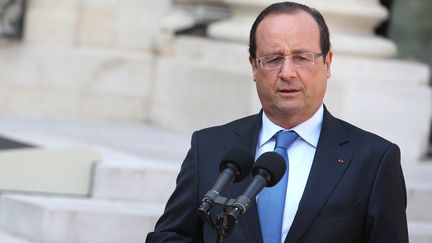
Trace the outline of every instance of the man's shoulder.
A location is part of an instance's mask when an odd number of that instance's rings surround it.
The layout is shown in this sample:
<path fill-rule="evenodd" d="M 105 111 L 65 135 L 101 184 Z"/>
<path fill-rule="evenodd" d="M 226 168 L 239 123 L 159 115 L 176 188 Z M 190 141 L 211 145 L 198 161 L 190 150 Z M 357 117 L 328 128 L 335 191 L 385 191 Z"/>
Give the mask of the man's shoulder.
<path fill-rule="evenodd" d="M 335 118 L 340 125 L 344 129 L 351 139 L 364 143 L 368 143 L 372 145 L 376 146 L 380 145 L 386 147 L 394 143 L 387 139 L 373 132 L 364 129 L 352 124 L 352 123 L 346 121 L 338 118 Z"/>

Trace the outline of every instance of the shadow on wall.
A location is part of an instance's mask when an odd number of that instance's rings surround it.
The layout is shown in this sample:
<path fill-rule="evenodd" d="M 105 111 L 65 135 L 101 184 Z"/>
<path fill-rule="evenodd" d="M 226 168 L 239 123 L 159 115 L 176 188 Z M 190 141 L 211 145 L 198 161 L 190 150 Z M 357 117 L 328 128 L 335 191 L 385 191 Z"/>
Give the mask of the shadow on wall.
<path fill-rule="evenodd" d="M 28 148 L 34 147 L 33 145 L 14 140 L 4 137 L 0 135 L 0 151 L 3 150 L 15 149 Z"/>
<path fill-rule="evenodd" d="M 0 38 L 16 39 L 20 39 L 23 35 L 24 14 L 26 7 L 26 0 L 0 0 Z"/>

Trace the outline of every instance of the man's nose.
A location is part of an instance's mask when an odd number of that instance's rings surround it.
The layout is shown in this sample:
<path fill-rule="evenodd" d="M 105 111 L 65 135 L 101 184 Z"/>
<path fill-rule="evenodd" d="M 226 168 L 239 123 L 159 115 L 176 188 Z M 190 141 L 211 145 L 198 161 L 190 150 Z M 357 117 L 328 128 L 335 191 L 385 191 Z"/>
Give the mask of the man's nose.
<path fill-rule="evenodd" d="M 295 77 L 296 77 L 297 73 L 296 72 L 296 68 L 292 61 L 292 58 L 290 57 L 285 57 L 284 61 L 280 70 L 279 77 L 285 79 L 289 79 Z"/>

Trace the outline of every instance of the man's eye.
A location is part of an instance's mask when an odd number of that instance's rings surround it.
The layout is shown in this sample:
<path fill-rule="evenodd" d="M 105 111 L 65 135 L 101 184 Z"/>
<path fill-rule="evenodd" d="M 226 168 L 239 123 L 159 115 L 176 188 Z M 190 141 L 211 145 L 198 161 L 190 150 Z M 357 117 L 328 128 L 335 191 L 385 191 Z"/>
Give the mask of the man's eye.
<path fill-rule="evenodd" d="M 308 62 L 312 60 L 312 57 L 309 55 L 304 54 L 300 54 L 298 55 L 293 55 L 292 57 L 295 62 Z"/>
<path fill-rule="evenodd" d="M 271 57 L 264 62 L 268 63 L 277 63 L 281 62 L 284 58 L 280 56 L 274 56 L 276 57 Z"/>

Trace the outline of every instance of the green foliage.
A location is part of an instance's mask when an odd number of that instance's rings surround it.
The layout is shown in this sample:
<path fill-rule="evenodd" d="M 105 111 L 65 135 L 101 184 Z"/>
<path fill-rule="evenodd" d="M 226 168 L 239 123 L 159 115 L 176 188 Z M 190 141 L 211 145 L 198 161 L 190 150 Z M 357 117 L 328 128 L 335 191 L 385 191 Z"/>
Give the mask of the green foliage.
<path fill-rule="evenodd" d="M 395 41 L 399 49 L 399 54 L 401 58 L 418 60 L 425 62 L 432 62 L 432 0 L 395 0 L 391 21 L 389 34 L 391 39 Z"/>

